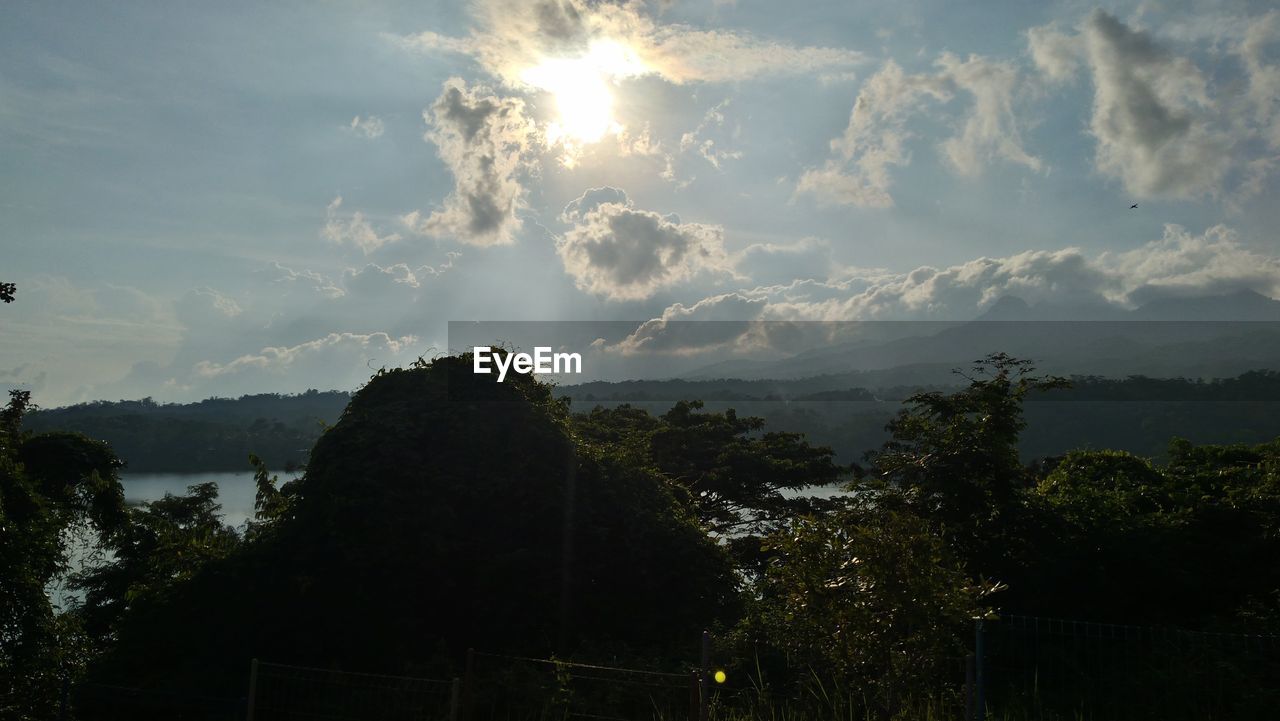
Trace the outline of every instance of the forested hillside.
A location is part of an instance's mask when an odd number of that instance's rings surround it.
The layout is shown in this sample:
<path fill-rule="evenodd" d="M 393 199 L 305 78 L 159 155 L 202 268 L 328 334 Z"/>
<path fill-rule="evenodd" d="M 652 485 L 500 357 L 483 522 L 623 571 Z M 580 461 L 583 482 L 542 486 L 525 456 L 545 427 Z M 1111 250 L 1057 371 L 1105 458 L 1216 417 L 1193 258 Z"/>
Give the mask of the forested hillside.
<path fill-rule="evenodd" d="M 305 464 L 311 447 L 327 425 L 334 423 L 351 397 L 347 392 L 311 390 L 297 395 L 266 394 L 248 395 L 237 398 L 213 398 L 190 404 L 161 404 L 148 399 L 112 402 L 102 401 L 31 412 L 24 420 L 25 427 L 33 431 L 66 430 L 107 441 L 132 472 L 163 471 L 247 471 L 249 453 L 257 454 L 272 468 L 284 469 Z"/>

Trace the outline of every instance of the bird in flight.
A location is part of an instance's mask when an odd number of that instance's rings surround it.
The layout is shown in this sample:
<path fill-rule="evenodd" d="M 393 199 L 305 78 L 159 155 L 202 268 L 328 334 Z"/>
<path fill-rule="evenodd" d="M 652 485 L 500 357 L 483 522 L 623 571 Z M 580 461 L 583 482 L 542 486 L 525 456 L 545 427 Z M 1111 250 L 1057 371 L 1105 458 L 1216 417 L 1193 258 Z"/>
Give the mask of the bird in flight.
<path fill-rule="evenodd" d="M 1135 203 L 1131 205 L 1129 209 L 1134 209 L 1138 208 L 1138 204 L 1136 203 Z"/>

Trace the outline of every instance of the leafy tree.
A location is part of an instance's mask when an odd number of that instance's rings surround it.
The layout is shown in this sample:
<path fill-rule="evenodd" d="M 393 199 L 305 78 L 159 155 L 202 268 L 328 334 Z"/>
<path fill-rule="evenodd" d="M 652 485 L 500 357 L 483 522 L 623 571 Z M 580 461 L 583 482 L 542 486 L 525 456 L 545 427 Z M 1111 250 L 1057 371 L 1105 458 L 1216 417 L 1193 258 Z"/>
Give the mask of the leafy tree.
<path fill-rule="evenodd" d="M 974 585 L 929 523 L 907 511 L 887 510 L 855 501 L 842 510 L 820 517 L 799 517 L 765 540 L 773 555 L 759 589 L 760 596 L 743 628 L 745 638 L 781 654 L 785 672 L 770 679 L 785 698 L 788 685 L 808 686 L 806 696 L 824 699 L 825 712 L 847 717 L 894 717 L 909 704 L 952 687 L 954 663 L 966 653 L 964 639 L 974 617 L 985 612 L 982 599 L 997 588 Z M 778 688 L 777 676 L 792 677 Z"/>
<path fill-rule="evenodd" d="M 15 301 L 16 286 L 14 283 L 6 282 L 0 282 L 0 300 L 7 304 Z"/>
<path fill-rule="evenodd" d="M 124 521 L 123 493 L 116 474 L 120 464 L 106 444 L 68 433 L 29 434 L 21 430 L 22 418 L 31 407 L 29 392 L 13 390 L 8 405 L 0 413 L 0 717 L 43 718 L 52 714 L 63 677 L 75 673 L 85 657 L 72 619 L 59 616 L 48 592 L 54 582 L 68 573 L 70 560 L 67 540 L 79 529 L 96 538 L 99 545 L 108 545 Z"/>
<path fill-rule="evenodd" d="M 633 653 L 679 655 L 718 618 L 734 619 L 738 596 L 732 565 L 658 474 L 606 446 L 581 443 L 572 432 L 566 404 L 552 397 L 550 387 L 524 375 L 501 382 L 473 374 L 466 356 L 380 372 L 356 394 L 340 419 L 317 442 L 305 475 L 278 488 L 258 465 L 258 514 L 245 541 L 222 558 L 212 558 L 165 592 L 138 596 L 116 624 L 116 643 L 92 668 L 93 678 L 107 683 L 142 677 L 161 688 L 203 688 L 209 693 L 240 694 L 246 658 L 255 657 L 283 662 L 389 673 L 441 673 L 467 648 L 535 654 L 594 655 Z"/>
<path fill-rule="evenodd" d="M 975 363 L 970 373 L 961 373 L 971 384 L 955 393 L 927 392 L 910 396 L 903 411 L 887 426 L 893 438 L 881 450 L 867 455 L 872 469 L 860 482 L 865 491 L 891 494 L 915 512 L 939 522 L 972 571 L 994 573 L 1005 571 L 1010 559 L 1020 554 L 1034 520 L 1026 517 L 1023 496 L 1035 480 L 1018 455 L 1018 438 L 1025 425 L 1022 403 L 1032 394 L 1065 387 L 1067 381 L 1054 377 L 1036 377 L 1030 363 L 998 352 Z"/>
<path fill-rule="evenodd" d="M 190 580 L 208 563 L 226 558 L 239 544 L 240 538 L 233 528 L 223 523 L 217 498 L 218 488 L 213 482 L 190 486 L 186 495 L 165 494 L 162 499 L 146 502 L 128 509 L 128 521 L 111 539 L 107 547 L 111 554 L 72 579 L 72 588 L 86 594 L 81 613 L 85 620 L 86 632 L 100 644 L 110 643 L 119 618 L 141 601 L 170 592 L 173 588 Z"/>
<path fill-rule="evenodd" d="M 576 431 L 589 442 L 614 449 L 629 461 L 656 469 L 677 488 L 708 530 L 720 535 L 757 533 L 801 511 L 812 509 L 807 502 L 785 492 L 836 483 L 841 473 L 828 448 L 811 446 L 800 433 L 765 432 L 763 418 L 738 416 L 732 408 L 724 412 L 701 412 L 703 405 L 700 401 L 681 401 L 657 418 L 628 404 L 608 409 L 599 407 L 574 417 Z"/>

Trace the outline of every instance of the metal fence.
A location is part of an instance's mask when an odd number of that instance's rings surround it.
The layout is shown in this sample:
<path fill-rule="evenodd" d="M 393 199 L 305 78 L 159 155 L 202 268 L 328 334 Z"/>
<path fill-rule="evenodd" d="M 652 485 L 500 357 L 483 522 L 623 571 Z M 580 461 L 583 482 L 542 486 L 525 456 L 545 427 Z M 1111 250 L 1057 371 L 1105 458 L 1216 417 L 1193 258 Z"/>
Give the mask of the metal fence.
<path fill-rule="evenodd" d="M 992 717 L 1002 719 L 1094 721 L 1163 721 L 1225 719 L 1248 721 L 1255 719 L 1273 721 L 1280 712 L 1280 636 L 1211 633 L 1147 626 L 1120 625 L 1020 616 L 1006 616 L 998 621 L 979 622 L 975 642 L 979 649 L 977 689 Z"/>
<path fill-rule="evenodd" d="M 306 721 L 315 719 L 401 721 L 457 721 L 460 698 L 459 679 L 436 679 L 340 671 L 255 661 L 251 665 L 249 698 L 246 715 L 248 721 Z"/>
<path fill-rule="evenodd" d="M 699 687 L 696 672 L 677 673 L 471 651 L 468 656 L 464 679 L 463 712 L 469 721 L 538 717 L 628 720 L 637 719 L 696 719 L 699 712 Z"/>

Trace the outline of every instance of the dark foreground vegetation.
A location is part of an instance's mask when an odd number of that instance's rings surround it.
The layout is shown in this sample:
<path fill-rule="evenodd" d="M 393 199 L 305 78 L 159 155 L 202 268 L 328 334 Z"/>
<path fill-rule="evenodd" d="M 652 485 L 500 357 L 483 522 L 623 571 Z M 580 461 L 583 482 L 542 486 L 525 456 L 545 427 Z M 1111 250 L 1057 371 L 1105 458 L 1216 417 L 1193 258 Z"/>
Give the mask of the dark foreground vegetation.
<path fill-rule="evenodd" d="M 76 433 L 23 431 L 29 396 L 14 392 L 0 424 L 0 717 L 56 719 L 64 688 L 126 688 L 207 698 L 244 698 L 250 658 L 292 666 L 442 679 L 485 672 L 468 647 L 499 655 L 684 672 L 697 662 L 701 631 L 711 631 L 714 664 L 727 672 L 716 717 L 884 719 L 955 718 L 978 619 L 989 626 L 989 704 L 996 718 L 1271 718 L 1280 698 L 1280 666 L 1263 641 L 1280 630 L 1280 443 L 1205 446 L 1172 439 L 1161 464 L 1119 451 L 1078 451 L 1025 464 L 1018 453 L 1028 401 L 1063 390 L 1062 379 L 1036 377 L 1025 363 L 997 354 L 974 366 L 961 390 L 914 394 L 887 427 L 888 443 L 851 467 L 798 434 L 773 432 L 759 419 L 679 401 L 659 415 L 625 405 L 574 414 L 550 387 L 522 375 L 501 384 L 471 373 L 467 357 L 450 357 L 376 374 L 314 445 L 305 475 L 280 487 L 258 461 L 256 518 L 239 531 L 221 523 L 212 486 L 194 486 L 188 495 L 126 508 L 111 447 Z M 562 718 L 591 699 L 567 693 L 530 694 L 535 679 L 509 664 L 489 674 L 471 709 L 503 718 Z M 144 718 L 147 709 L 123 711 L 96 696 L 70 694 L 69 718 Z M 840 480 L 850 492 L 822 501 L 791 492 Z M 53 584 L 75 591 L 81 600 L 56 610 L 45 591 Z M 1029 630 L 1041 618 L 1086 619 L 1099 624 Z M 69 563 L 72 545 L 89 551 L 81 569 Z M 655 705 L 613 712 L 648 719 Z M 577 667 L 555 667 L 562 686 Z"/>

